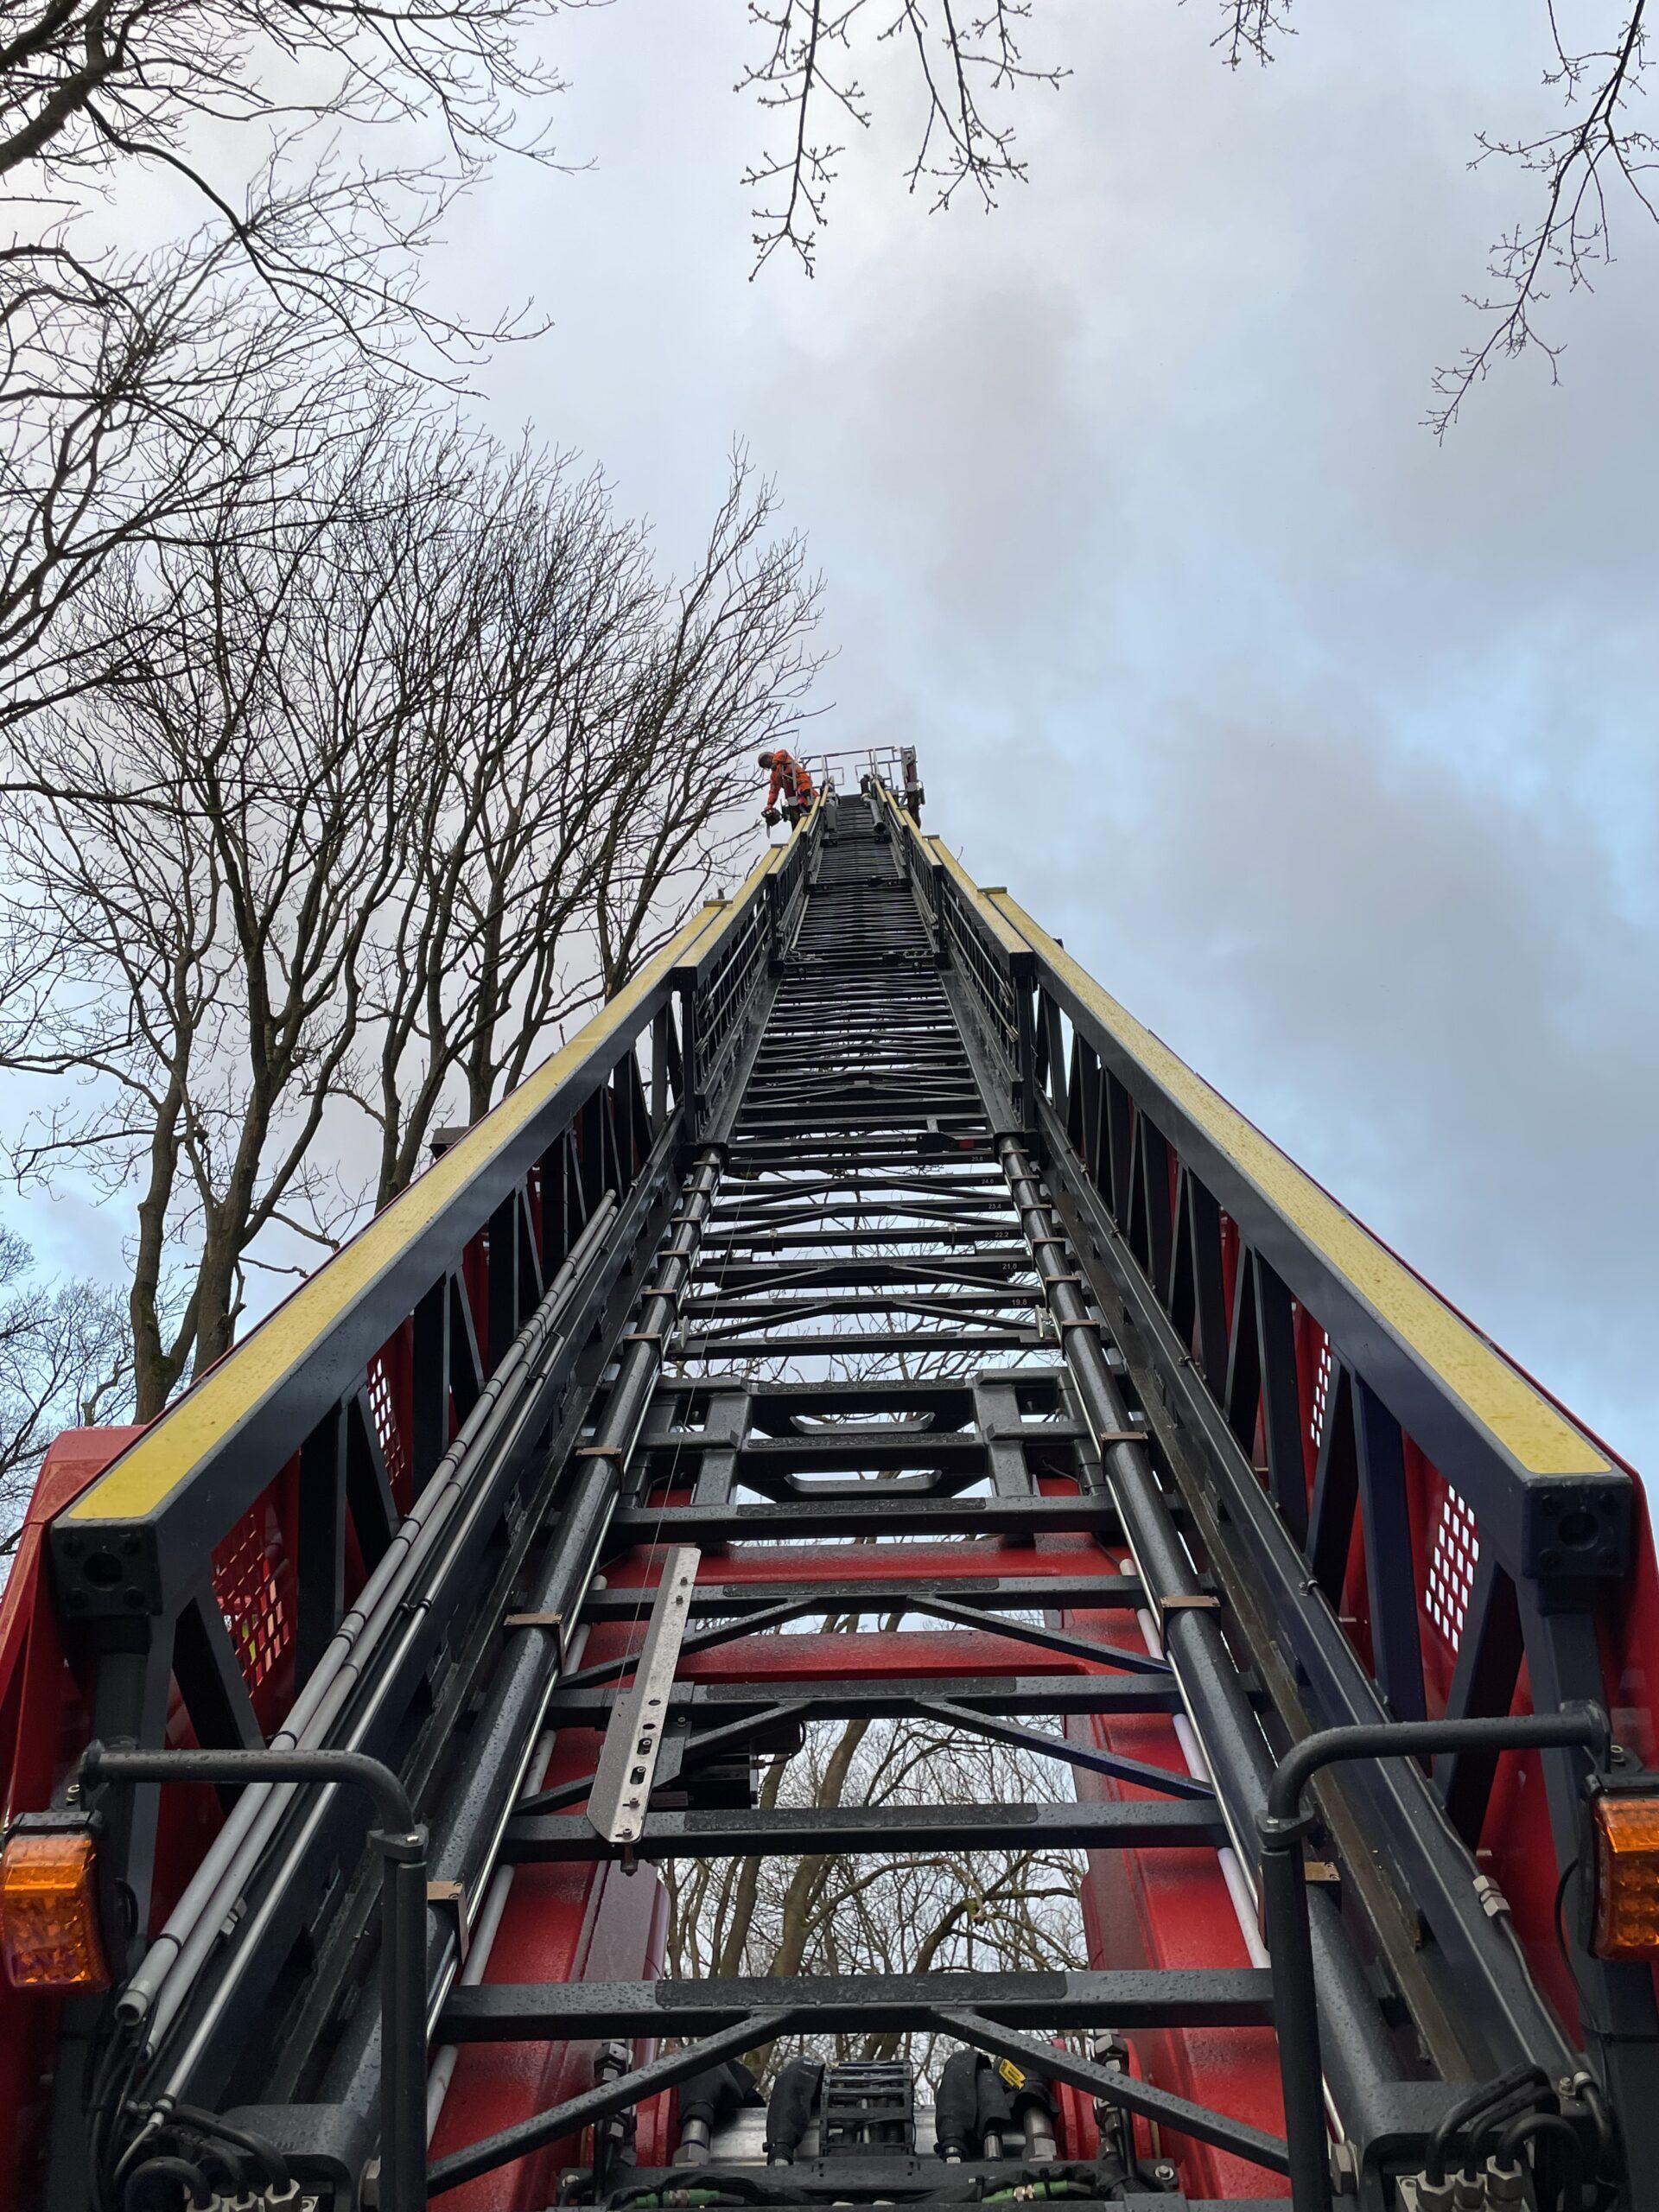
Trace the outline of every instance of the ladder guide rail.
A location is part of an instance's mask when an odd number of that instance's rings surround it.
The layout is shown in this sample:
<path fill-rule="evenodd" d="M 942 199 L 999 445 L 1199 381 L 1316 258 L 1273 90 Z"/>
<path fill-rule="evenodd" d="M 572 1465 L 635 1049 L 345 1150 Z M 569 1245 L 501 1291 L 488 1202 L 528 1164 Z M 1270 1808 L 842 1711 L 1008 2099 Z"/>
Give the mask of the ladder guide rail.
<path fill-rule="evenodd" d="M 1651 1545 L 1640 1488 L 1630 1471 L 1078 968 L 1005 892 L 982 890 L 890 800 L 886 831 L 946 949 L 973 944 L 951 970 L 988 1084 L 1041 1139 L 1046 1180 L 1103 1311 L 1121 1316 L 1142 1347 L 1139 1381 L 1152 1426 L 1179 1471 L 1219 1576 L 1262 1625 L 1263 1678 L 1291 1734 L 1386 1719 L 1502 1717 L 1529 1693 L 1539 1710 L 1580 1701 L 1618 1705 L 1618 1672 L 1648 1664 L 1655 1624 L 1611 1594 L 1651 1573 Z M 1517 1800 L 1518 1765 L 1475 1746 L 1442 1760 L 1432 1793 L 1420 1772 L 1390 1764 L 1353 1778 L 1337 1809 L 1382 1859 L 1389 1879 L 1371 1906 L 1377 1940 L 1416 1994 L 1423 2028 L 1447 2069 L 1497 2072 L 1515 2056 L 1515 1949 L 1469 1876 L 1472 1848 L 1501 1893 L 1529 1904 L 1531 1962 L 1572 2005 L 1554 1932 L 1554 1873 L 1541 1900 L 1533 1859 L 1565 1871 L 1579 1853 L 1585 1759 L 1564 1750 L 1542 1758 L 1548 1808 Z M 1652 1973 L 1579 1954 L 1571 1964 L 1633 2133 L 1659 2154 Z M 1435 1539 L 1465 1514 L 1480 1554 L 1452 1621 L 1434 1605 Z M 1433 1988 L 1440 1964 L 1422 1948 L 1415 1914 L 1427 1913 L 1458 1977 L 1455 1999 Z M 1611 1624 L 1625 1643 L 1611 1681 L 1601 1647 Z"/>
<path fill-rule="evenodd" d="M 1659 2174 L 1659 2021 L 1649 1963 L 1597 1957 L 1572 1888 L 1604 1800 L 1639 1801 L 1659 1668 L 1659 1594 L 1640 1486 L 1621 1464 L 1091 980 L 1005 892 L 982 889 L 918 821 L 923 791 L 908 748 L 894 789 L 872 758 L 856 797 L 830 790 L 733 898 L 705 907 L 592 1022 L 124 1451 L 57 1474 L 0 1618 L 0 1711 L 13 1727 L 7 1812 L 94 1835 L 113 1993 L 0 1993 L 0 2204 L 175 2206 L 197 2160 L 270 2204 L 290 2171 L 323 2212 L 521 2212 L 669 2202 L 950 2204 L 1019 2193 L 1245 2210 L 1289 2190 L 1300 2212 L 1351 2193 L 1371 2212 L 1447 2212 L 1423 2168 L 1434 2135 L 1502 2185 L 1501 2113 L 1539 2212 L 1568 2205 L 1575 2174 L 1637 2208 Z M 665 1978 L 664 1866 L 855 1858 L 868 1877 L 930 1853 L 986 1867 L 1026 1850 L 1073 1853 L 1086 1953 L 1069 1973 L 983 1970 L 945 1951 L 922 1971 Z M 853 1720 L 1071 1777 L 1074 1797 L 963 1802 L 960 1789 L 896 1803 L 779 1802 L 757 1778 L 823 1724 Z M 391 1910 L 345 1791 L 300 1786 L 293 1760 L 395 1777 L 421 1827 Z M 932 2040 L 938 2153 L 921 2149 L 913 2037 Z M 740 2113 L 742 2056 L 777 2072 L 761 2138 Z M 216 1803 L 179 1776 L 258 1774 Z M 429 2050 L 425 2163 L 410 2052 Z"/>

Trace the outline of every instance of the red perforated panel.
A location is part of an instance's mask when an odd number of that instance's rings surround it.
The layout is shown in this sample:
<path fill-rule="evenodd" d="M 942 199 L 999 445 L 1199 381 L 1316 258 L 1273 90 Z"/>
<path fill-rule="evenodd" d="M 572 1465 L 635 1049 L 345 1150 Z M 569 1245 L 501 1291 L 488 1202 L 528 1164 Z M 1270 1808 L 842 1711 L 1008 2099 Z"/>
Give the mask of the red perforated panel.
<path fill-rule="evenodd" d="M 1448 1488 L 1445 1492 L 1434 1528 L 1428 1570 L 1426 1605 L 1429 1617 L 1454 1655 L 1459 1649 L 1480 1550 L 1475 1515 L 1462 1498 Z"/>
<path fill-rule="evenodd" d="M 400 1505 L 408 1503 L 409 1459 L 405 1440 L 399 1422 L 391 1364 L 385 1351 L 370 1361 L 365 1376 L 368 1402 L 393 1496 Z"/>
<path fill-rule="evenodd" d="M 264 1701 L 257 1694 L 276 1674 L 289 1650 L 295 1628 L 295 1575 L 277 1510 L 276 1497 L 283 1478 L 279 1478 L 214 1550 L 212 1570 L 213 1586 L 245 1679 L 258 1708 Z"/>
<path fill-rule="evenodd" d="M 1330 1338 L 1320 1330 L 1320 1339 L 1308 1419 L 1309 1437 L 1316 1452 L 1322 1440 L 1329 1396 L 1332 1370 Z"/>

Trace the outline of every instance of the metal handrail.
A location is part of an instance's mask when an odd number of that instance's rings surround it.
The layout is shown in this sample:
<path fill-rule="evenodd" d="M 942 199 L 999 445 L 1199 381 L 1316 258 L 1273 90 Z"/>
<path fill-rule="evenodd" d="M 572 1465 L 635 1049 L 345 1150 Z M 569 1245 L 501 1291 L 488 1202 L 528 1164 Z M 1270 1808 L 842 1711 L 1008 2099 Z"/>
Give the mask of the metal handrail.
<path fill-rule="evenodd" d="M 1337 1764 L 1383 1758 L 1413 1758 L 1467 1749 L 1508 1750 L 1579 1749 L 1605 1761 L 1611 1740 L 1608 1714 L 1589 1702 L 1548 1713 L 1334 1728 L 1304 1738 L 1280 1762 L 1270 1782 L 1268 1807 L 1257 1820 L 1265 1933 L 1273 1972 L 1274 2021 L 1290 2156 L 1289 2169 L 1294 2212 L 1329 2212 L 1332 2193 L 1317 1985 L 1313 1970 L 1303 1843 L 1313 1817 L 1302 1802 L 1307 1786 L 1319 1771 Z"/>

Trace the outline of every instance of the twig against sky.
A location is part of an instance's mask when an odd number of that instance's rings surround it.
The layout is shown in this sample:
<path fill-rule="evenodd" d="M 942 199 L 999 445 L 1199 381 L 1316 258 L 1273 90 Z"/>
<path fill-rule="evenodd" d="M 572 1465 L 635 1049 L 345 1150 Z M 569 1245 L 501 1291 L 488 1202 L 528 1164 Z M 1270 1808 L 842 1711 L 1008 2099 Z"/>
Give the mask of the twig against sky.
<path fill-rule="evenodd" d="M 1035 0 L 1000 0 L 981 11 L 954 7 L 949 0 L 748 0 L 749 16 L 761 35 L 760 57 L 745 71 L 738 89 L 754 91 L 761 107 L 779 116 L 779 142 L 745 174 L 744 184 L 764 196 L 753 208 L 757 272 L 780 247 L 787 247 L 810 275 L 846 130 L 869 127 L 871 99 L 856 72 L 859 48 L 893 44 L 909 60 L 911 86 L 919 98 L 920 117 L 906 180 L 912 192 L 926 186 L 935 211 L 949 207 L 964 187 L 988 211 L 1006 185 L 1026 180 L 1026 163 L 1015 149 L 1014 126 L 993 114 L 991 103 L 1023 86 L 1057 86 L 1068 73 L 1061 67 L 1028 62 L 1018 41 Z"/>
<path fill-rule="evenodd" d="M 1475 168 L 1494 158 L 1510 161 L 1539 181 L 1541 194 L 1534 219 L 1519 222 L 1494 245 L 1489 270 L 1497 289 L 1468 301 L 1487 321 L 1486 335 L 1436 375 L 1430 424 L 1442 437 L 1453 423 L 1471 391 L 1497 361 L 1536 349 L 1548 357 L 1554 381 L 1565 341 L 1540 330 L 1538 311 L 1551 298 L 1550 279 L 1560 279 L 1569 292 L 1592 288 L 1593 270 L 1612 260 L 1612 194 L 1621 192 L 1648 218 L 1659 219 L 1649 179 L 1659 141 L 1634 118 L 1649 61 L 1644 0 L 1634 0 L 1610 44 L 1567 47 L 1555 0 L 1549 0 L 1548 14 L 1556 64 L 1544 81 L 1560 91 L 1569 118 L 1557 130 L 1516 140 L 1480 133 Z"/>

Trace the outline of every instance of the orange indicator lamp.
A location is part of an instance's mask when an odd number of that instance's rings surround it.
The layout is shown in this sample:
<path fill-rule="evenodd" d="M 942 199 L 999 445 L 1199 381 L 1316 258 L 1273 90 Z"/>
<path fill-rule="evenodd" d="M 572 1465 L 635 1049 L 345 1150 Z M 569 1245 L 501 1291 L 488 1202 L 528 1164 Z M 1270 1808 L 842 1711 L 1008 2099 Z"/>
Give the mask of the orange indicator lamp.
<path fill-rule="evenodd" d="M 1594 1918 L 1589 1947 L 1595 1955 L 1608 1960 L 1643 1960 L 1651 1963 L 1659 1958 L 1659 1793 L 1603 1791 L 1592 1801 L 1592 1831 L 1594 1855 Z"/>
<path fill-rule="evenodd" d="M 0 1948 L 10 1983 L 18 1990 L 99 1992 L 110 1987 L 111 1976 L 100 1925 L 94 1837 L 85 1820 L 48 1815 L 28 1816 L 11 1831 L 0 1854 Z"/>

